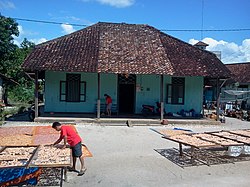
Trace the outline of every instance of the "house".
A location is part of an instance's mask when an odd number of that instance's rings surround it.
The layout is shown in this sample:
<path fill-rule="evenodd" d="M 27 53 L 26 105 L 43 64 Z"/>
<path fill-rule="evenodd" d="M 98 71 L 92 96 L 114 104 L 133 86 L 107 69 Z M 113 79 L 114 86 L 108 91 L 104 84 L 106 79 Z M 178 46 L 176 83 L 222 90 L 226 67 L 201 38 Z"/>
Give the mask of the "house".
<path fill-rule="evenodd" d="M 178 39 L 164 33 L 151 26 L 140 24 L 110 23 L 100 22 L 75 32 L 49 41 L 38 45 L 34 49 L 24 62 L 22 66 L 27 72 L 35 72 L 37 80 L 41 74 L 45 79 L 45 112 L 84 113 L 95 113 L 97 109 L 97 117 L 100 118 L 100 107 L 103 102 L 103 94 L 109 94 L 113 99 L 113 105 L 117 107 L 118 114 L 140 114 L 143 104 L 155 105 L 155 102 L 160 101 L 168 114 L 170 112 L 175 113 L 181 110 L 188 110 L 193 109 L 198 113 L 202 110 L 204 77 L 208 77 L 218 79 L 230 76 L 230 72 L 220 60 L 213 53 L 199 49 Z M 163 115 L 161 111 L 161 119 Z"/>
<path fill-rule="evenodd" d="M 209 47 L 209 45 L 201 41 L 200 41 L 195 44 L 193 45 L 196 47 L 200 49 L 205 50 L 208 45 Z"/>
<path fill-rule="evenodd" d="M 229 101 L 233 102 L 237 101 L 241 104 L 241 101 L 245 101 L 247 106 L 243 106 L 250 108 L 250 62 L 246 62 L 244 63 L 240 63 L 226 64 L 226 66 L 232 73 L 232 80 L 228 81 L 228 82 L 221 90 L 221 101 L 224 102 L 229 102 Z"/>

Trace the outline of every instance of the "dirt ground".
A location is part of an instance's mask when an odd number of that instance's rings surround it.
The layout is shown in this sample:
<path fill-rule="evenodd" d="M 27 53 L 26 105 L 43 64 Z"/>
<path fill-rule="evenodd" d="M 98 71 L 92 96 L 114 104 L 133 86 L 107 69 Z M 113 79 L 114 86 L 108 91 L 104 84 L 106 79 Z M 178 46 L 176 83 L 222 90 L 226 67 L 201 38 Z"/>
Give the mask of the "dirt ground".
<path fill-rule="evenodd" d="M 68 173 L 68 182 L 63 183 L 65 187 L 69 186 L 80 187 L 84 186 L 89 187 L 99 186 L 108 187 L 116 186 L 123 187 L 159 187 L 163 186 L 180 187 L 236 187 L 248 187 L 250 183 L 250 160 L 231 163 L 219 163 L 209 166 L 205 165 L 181 167 L 160 154 L 158 152 L 162 150 L 165 151 L 172 150 L 173 147 L 178 148 L 178 144 L 163 138 L 158 134 L 149 129 L 151 128 L 158 129 L 172 129 L 175 127 L 188 129 L 194 132 L 215 131 L 220 130 L 250 128 L 250 122 L 242 121 L 235 119 L 227 118 L 226 123 L 219 126 L 195 125 L 180 125 L 176 126 L 170 125 L 154 127 L 144 126 L 136 126 L 132 127 L 122 126 L 97 126 L 82 124 L 77 124 L 77 128 L 79 133 L 94 157 L 85 159 L 85 164 L 88 169 L 84 176 L 77 176 L 77 173 Z M 9 122 L 5 126 L 9 126 L 17 124 L 20 125 L 23 123 Z M 26 123 L 25 125 L 31 125 L 35 123 Z M 77 166 L 79 170 L 79 162 Z"/>

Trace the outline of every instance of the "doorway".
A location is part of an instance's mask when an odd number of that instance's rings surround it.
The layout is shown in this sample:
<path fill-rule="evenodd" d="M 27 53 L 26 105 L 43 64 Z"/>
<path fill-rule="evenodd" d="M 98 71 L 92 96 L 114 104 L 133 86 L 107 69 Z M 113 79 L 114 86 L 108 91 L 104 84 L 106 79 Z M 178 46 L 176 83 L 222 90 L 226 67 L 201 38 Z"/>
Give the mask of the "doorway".
<path fill-rule="evenodd" d="M 119 75 L 118 78 L 118 91 L 119 113 L 122 114 L 132 114 L 134 113 L 135 103 L 135 94 L 136 76 L 134 75 Z"/>

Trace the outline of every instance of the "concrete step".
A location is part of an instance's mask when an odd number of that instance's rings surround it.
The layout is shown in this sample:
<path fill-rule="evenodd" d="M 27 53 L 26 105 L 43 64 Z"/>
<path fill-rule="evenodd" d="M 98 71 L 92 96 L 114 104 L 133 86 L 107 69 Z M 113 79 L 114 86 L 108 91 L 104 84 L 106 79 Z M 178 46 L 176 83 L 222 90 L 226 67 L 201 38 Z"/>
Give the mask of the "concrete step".
<path fill-rule="evenodd" d="M 103 118 L 99 119 L 93 118 L 77 118 L 57 117 L 39 117 L 35 119 L 35 122 L 46 123 L 52 123 L 56 121 L 63 122 L 79 123 L 83 123 L 95 125 L 112 126 L 160 126 L 162 125 L 160 119 L 144 119 L 124 118 Z M 187 124 L 194 125 L 218 125 L 222 124 L 218 121 L 211 120 L 205 119 L 164 119 L 167 120 L 167 124 L 176 125 L 189 125 Z"/>

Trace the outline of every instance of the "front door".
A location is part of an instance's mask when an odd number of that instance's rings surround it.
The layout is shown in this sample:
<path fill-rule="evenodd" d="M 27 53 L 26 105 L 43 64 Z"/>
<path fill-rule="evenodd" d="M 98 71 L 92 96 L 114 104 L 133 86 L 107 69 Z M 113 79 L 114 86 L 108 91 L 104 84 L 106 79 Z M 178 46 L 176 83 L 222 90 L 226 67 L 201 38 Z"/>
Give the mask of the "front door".
<path fill-rule="evenodd" d="M 134 75 L 129 75 L 125 74 L 124 76 L 123 74 L 118 76 L 118 91 L 119 113 L 124 114 L 132 114 L 134 113 L 135 103 L 135 94 L 136 76 Z"/>

